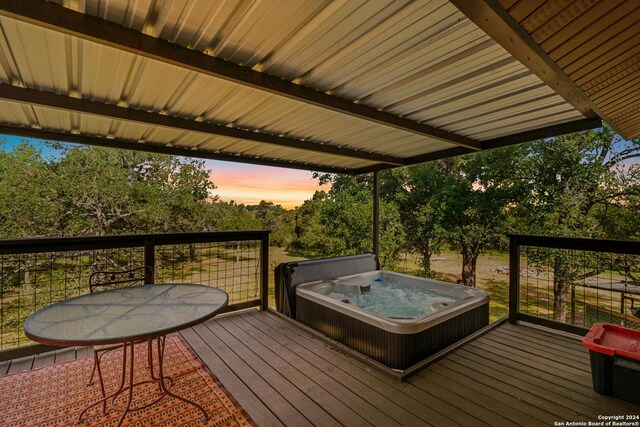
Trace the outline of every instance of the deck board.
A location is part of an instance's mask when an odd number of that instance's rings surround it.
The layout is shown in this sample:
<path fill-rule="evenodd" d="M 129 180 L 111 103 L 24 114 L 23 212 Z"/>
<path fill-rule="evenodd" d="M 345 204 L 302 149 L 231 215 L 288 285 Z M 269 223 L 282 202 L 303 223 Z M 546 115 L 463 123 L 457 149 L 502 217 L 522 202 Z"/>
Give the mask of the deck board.
<path fill-rule="evenodd" d="M 215 324 L 207 321 L 208 325 L 199 325 L 193 328 L 196 332 L 206 343 L 211 344 L 210 349 L 215 352 L 226 365 L 236 373 L 239 377 L 260 400 L 267 403 L 268 407 L 280 421 L 287 425 L 312 425 L 296 408 L 291 402 L 282 396 L 280 392 L 288 392 L 292 386 L 285 378 L 278 378 L 269 370 L 263 370 L 253 354 L 237 354 L 229 347 L 227 343 L 212 331 L 217 329 Z M 271 381 L 278 381 L 274 384 L 281 386 L 280 391 L 271 386 Z"/>
<path fill-rule="evenodd" d="M 261 356 L 244 354 L 242 358 L 276 357 L 306 374 L 306 378 L 322 383 L 329 375 L 343 385 L 341 393 L 352 393 L 355 398 L 367 397 L 381 411 L 397 422 L 406 425 L 552 425 L 555 420 L 597 420 L 597 415 L 622 413 L 635 414 L 640 412 L 638 406 L 614 398 L 599 396 L 592 390 L 588 354 L 577 339 L 524 326 L 505 325 L 472 342 L 404 382 L 399 383 L 272 313 L 252 311 L 208 322 L 207 327 L 212 323 L 223 323 L 226 331 L 254 344 L 243 347 L 248 352 L 267 352 Z M 377 425 L 388 425 L 388 418 L 377 422 L 365 414 L 368 422 Z M 274 382 L 270 385 L 276 389 L 282 385 Z M 393 410 L 394 404 L 403 411 Z M 270 367 L 280 363 L 272 361 Z"/>
<path fill-rule="evenodd" d="M 344 364 L 337 358 L 332 358 L 333 354 L 329 351 L 324 352 L 324 356 L 332 360 L 332 368 L 325 372 L 317 367 L 328 360 L 319 356 L 299 343 L 284 336 L 277 334 L 257 317 L 249 317 L 245 318 L 232 318 L 238 325 L 246 327 L 253 332 L 254 337 L 261 340 L 275 352 L 283 353 L 287 360 L 300 365 L 308 374 L 312 378 L 321 378 L 321 382 L 327 392 L 333 394 L 336 389 L 340 392 L 334 396 L 345 401 L 354 402 L 353 395 L 357 396 L 355 400 L 362 402 L 366 399 L 366 406 L 367 412 L 361 412 L 369 418 L 374 417 L 375 420 L 393 420 L 401 425 L 424 425 L 426 420 L 419 418 L 408 410 L 397 405 L 394 401 L 379 393 L 369 385 L 358 380 L 358 375 L 354 375 L 347 369 L 340 369 L 336 366 Z M 340 375 L 340 381 L 333 378 Z M 354 410 L 359 410 L 357 406 L 353 406 Z M 277 336 L 284 338 L 280 340 L 276 339 Z"/>
<path fill-rule="evenodd" d="M 238 338 L 244 342 L 248 347 L 284 376 L 293 380 L 297 387 L 317 403 L 321 410 L 327 412 L 337 421 L 341 424 L 352 425 L 370 423 L 372 419 L 387 425 L 402 425 L 401 421 L 395 420 L 360 396 L 351 392 L 348 388 L 339 381 L 305 360 L 297 357 L 294 353 L 270 339 L 270 337 L 255 330 L 253 326 L 239 317 L 229 317 L 220 320 L 220 324 L 229 326 L 228 331 L 236 333 Z M 330 420 L 326 420 L 323 425 Z"/>
<path fill-rule="evenodd" d="M 191 347 L 199 356 L 203 363 L 212 371 L 227 390 L 236 400 L 242 402 L 242 406 L 252 417 L 256 423 L 261 426 L 271 426 L 278 427 L 284 425 L 271 410 L 265 406 L 262 400 L 249 387 L 233 370 L 230 366 L 213 351 L 207 342 L 202 339 L 193 329 L 189 329 L 182 332 L 181 334 L 189 343 Z"/>
<path fill-rule="evenodd" d="M 16 359 L 13 359 L 9 367 L 7 374 L 13 374 L 26 371 L 31 370 L 33 366 L 34 356 L 27 356 Z"/>
<path fill-rule="evenodd" d="M 69 347 L 71 348 L 67 348 L 55 351 L 55 362 L 56 364 L 71 361 L 76 359 L 76 352 L 75 347 Z"/>
<path fill-rule="evenodd" d="M 281 389 L 282 395 L 290 401 L 296 403 L 296 407 L 315 425 L 333 425 L 338 421 L 344 424 L 360 424 L 364 421 L 361 417 L 333 395 L 327 392 L 321 385 L 326 376 L 321 371 L 313 372 L 313 376 L 303 367 L 292 365 L 286 355 L 286 348 L 278 354 L 272 351 L 263 342 L 268 341 L 268 337 L 264 335 L 262 343 L 245 331 L 248 328 L 238 328 L 230 318 L 226 317 L 215 323 L 224 331 L 220 338 L 226 341 L 235 340 L 239 355 L 253 352 L 255 356 L 252 365 L 255 369 L 269 372 L 268 379 L 272 383 L 286 379 L 290 385 Z"/>
<path fill-rule="evenodd" d="M 559 357 L 574 360 L 582 365 L 583 362 L 589 362 L 589 354 L 581 347 L 577 348 L 563 343 L 547 342 L 540 342 L 540 337 L 531 336 L 517 331 L 504 328 L 500 328 L 495 331 L 495 335 L 511 341 L 522 346 L 528 346 L 539 349 L 558 356 Z"/>
<path fill-rule="evenodd" d="M 597 421 L 600 415 L 640 415 L 640 407 L 619 399 L 597 395 L 592 388 L 588 353 L 577 338 L 527 326 L 503 325 L 470 342 L 403 382 L 399 382 L 372 368 L 367 364 L 272 312 L 252 310 L 218 317 L 180 333 L 193 350 L 259 426 L 441 426 L 552 425 L 556 421 Z M 73 348 L 0 363 L 0 376 L 91 355 L 91 348 Z"/>
<path fill-rule="evenodd" d="M 366 396 L 381 409 L 398 420 L 405 416 L 397 413 L 409 412 L 415 419 L 406 421 L 408 425 L 423 425 L 452 426 L 457 425 L 420 401 L 420 397 L 417 389 L 405 383 L 394 383 L 393 399 L 382 392 L 388 383 L 388 378 L 378 379 L 382 374 L 370 370 L 368 366 L 353 358 L 345 358 L 344 354 L 336 352 L 327 344 L 310 335 L 306 334 L 299 328 L 293 327 L 274 318 L 273 315 L 254 312 L 252 316 L 248 321 L 254 325 L 281 345 L 289 349 L 299 357 L 319 366 L 326 365 L 327 361 L 332 365 L 326 367 L 326 371 L 337 377 L 355 393 L 361 396 Z"/>
<path fill-rule="evenodd" d="M 325 366 L 326 371 L 334 368 L 343 369 L 352 365 L 361 369 L 353 375 L 361 381 L 378 380 L 372 387 L 376 392 L 392 398 L 395 404 L 411 409 L 414 414 L 424 420 L 424 425 L 431 423 L 436 426 L 459 425 L 488 425 L 484 423 L 479 423 L 477 419 L 457 409 L 447 401 L 441 398 L 433 388 L 422 389 L 408 382 L 399 382 L 392 380 L 387 376 L 356 359 L 336 349 L 325 342 L 306 332 L 290 322 L 284 321 L 271 313 L 253 312 L 254 316 L 278 326 L 281 330 L 284 336 L 297 336 L 308 342 L 314 351 L 321 349 L 325 350 L 319 363 Z M 340 358 L 337 363 L 329 358 L 331 354 Z M 338 372 L 339 378 L 344 378 L 343 374 Z M 330 364 L 326 363 L 331 360 Z"/>
<path fill-rule="evenodd" d="M 0 362 L 0 376 L 3 376 L 7 374 L 10 366 L 11 364 L 11 360 L 8 360 Z"/>
<path fill-rule="evenodd" d="M 56 355 L 55 351 L 39 354 L 34 356 L 33 367 L 31 368 L 36 369 L 50 365 L 54 364 Z"/>

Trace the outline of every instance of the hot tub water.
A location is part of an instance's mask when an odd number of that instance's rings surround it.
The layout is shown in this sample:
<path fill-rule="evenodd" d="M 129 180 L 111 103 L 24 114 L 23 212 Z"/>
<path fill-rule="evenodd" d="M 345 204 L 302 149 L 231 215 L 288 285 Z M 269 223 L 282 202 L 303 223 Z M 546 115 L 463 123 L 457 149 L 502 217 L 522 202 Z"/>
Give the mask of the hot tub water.
<path fill-rule="evenodd" d="M 361 285 L 336 282 L 315 288 L 316 292 L 333 299 L 385 317 L 399 319 L 415 319 L 431 314 L 449 305 L 466 298 L 466 296 L 418 287 L 390 279 L 381 280 L 376 278 L 373 282 Z"/>

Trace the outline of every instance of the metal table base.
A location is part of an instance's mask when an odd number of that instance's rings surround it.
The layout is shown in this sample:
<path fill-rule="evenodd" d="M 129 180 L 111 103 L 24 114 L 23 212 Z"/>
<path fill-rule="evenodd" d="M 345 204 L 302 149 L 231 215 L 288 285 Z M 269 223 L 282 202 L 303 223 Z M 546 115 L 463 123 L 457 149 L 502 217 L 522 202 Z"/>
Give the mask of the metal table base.
<path fill-rule="evenodd" d="M 107 403 L 110 399 L 110 408 L 122 412 L 117 425 L 120 426 L 129 412 L 133 412 L 147 408 L 159 402 L 167 396 L 175 398 L 195 407 L 202 413 L 205 421 L 209 420 L 209 416 L 202 406 L 184 397 L 178 395 L 170 391 L 167 386 L 165 380 L 166 379 L 172 382 L 171 378 L 164 375 L 163 366 L 166 336 L 163 336 L 147 341 L 148 345 L 147 355 L 150 375 L 150 380 L 134 382 L 134 345 L 145 341 L 130 341 L 124 343 L 122 353 L 122 365 L 120 385 L 116 391 L 107 396 L 103 387 L 102 392 L 103 398 L 89 405 L 79 414 L 75 424 L 80 424 L 85 413 L 90 409 L 101 404 L 103 405 L 103 412 L 107 413 Z M 159 396 L 151 402 L 139 407 L 131 407 L 134 387 L 152 382 L 157 384 L 159 389 Z M 125 407 L 120 407 L 116 406 L 115 402 L 118 397 L 127 391 L 127 397 Z M 158 360 L 158 375 L 155 374 L 153 350 L 154 340 L 157 348 Z M 128 380 L 128 385 L 125 386 L 127 374 L 127 367 L 129 371 Z M 98 373 L 101 377 L 102 373 L 98 364 Z M 127 349 L 129 349 L 129 357 L 127 357 Z"/>

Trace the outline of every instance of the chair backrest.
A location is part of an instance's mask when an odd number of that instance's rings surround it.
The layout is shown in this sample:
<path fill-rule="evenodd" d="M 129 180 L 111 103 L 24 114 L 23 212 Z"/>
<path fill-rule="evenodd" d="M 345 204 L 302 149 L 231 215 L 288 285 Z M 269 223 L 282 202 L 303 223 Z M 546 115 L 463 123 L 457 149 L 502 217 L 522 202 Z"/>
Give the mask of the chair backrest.
<path fill-rule="evenodd" d="M 145 284 L 149 280 L 153 278 L 153 269 L 150 267 L 139 267 L 130 270 L 112 271 L 97 271 L 92 274 L 89 279 L 89 288 L 91 293 L 100 288 L 118 287 L 124 284 L 130 286 L 138 284 Z"/>

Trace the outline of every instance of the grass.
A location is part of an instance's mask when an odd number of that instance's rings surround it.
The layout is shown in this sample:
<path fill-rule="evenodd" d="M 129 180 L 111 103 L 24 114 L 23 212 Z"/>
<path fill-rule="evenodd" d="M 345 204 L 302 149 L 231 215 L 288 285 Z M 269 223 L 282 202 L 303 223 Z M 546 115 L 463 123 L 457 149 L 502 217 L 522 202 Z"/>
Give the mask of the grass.
<path fill-rule="evenodd" d="M 187 256 L 173 256 L 157 257 L 156 283 L 201 283 L 219 287 L 230 293 L 230 304 L 259 298 L 260 279 L 259 252 L 257 248 L 226 247 L 222 246 L 198 249 L 196 259 L 192 260 Z M 62 265 L 53 264 L 45 270 L 33 275 L 31 284 L 11 287 L 4 284 L 0 294 L 0 350 L 30 343 L 22 332 L 22 324 L 27 317 L 38 309 L 70 297 L 88 292 L 88 279 L 92 259 L 78 259 L 72 272 L 69 268 L 70 263 L 66 259 Z M 477 267 L 477 287 L 490 293 L 490 322 L 496 321 L 508 314 L 509 284 L 505 268 L 508 264 L 508 254 L 493 253 L 479 256 Z M 522 278 L 521 290 L 521 312 L 553 318 L 552 278 L 547 275 L 536 280 Z M 453 252 L 444 252 L 433 257 L 432 264 L 436 279 L 453 283 L 460 280 L 461 256 Z M 269 251 L 269 305 L 275 308 L 274 283 L 273 269 L 280 263 L 316 258 L 318 254 L 299 252 L 289 252 L 281 248 L 272 247 Z M 587 303 L 614 311 L 620 308 L 620 294 L 606 292 L 607 298 L 602 297 L 603 292 L 580 287 L 575 298 L 582 304 Z M 418 274 L 420 270 L 417 256 L 407 253 L 393 269 L 408 274 Z M 615 275 L 608 271 L 605 277 L 592 279 L 610 281 Z M 582 305 L 576 309 L 577 319 L 582 320 Z"/>

